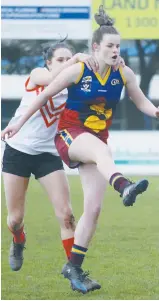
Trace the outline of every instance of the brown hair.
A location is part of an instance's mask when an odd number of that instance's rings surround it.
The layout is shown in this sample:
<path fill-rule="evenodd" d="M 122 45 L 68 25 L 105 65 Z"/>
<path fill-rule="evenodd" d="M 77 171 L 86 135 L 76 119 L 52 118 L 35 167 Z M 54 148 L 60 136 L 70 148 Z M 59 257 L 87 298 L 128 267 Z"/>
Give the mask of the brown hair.
<path fill-rule="evenodd" d="M 114 20 L 107 15 L 102 4 L 101 6 L 100 4 L 99 8 L 99 12 L 94 15 L 94 17 L 96 22 L 100 27 L 96 30 L 94 31 L 92 39 L 92 46 L 95 43 L 100 44 L 101 40 L 103 39 L 103 35 L 106 34 L 119 34 L 119 33 L 115 27 L 113 26 L 114 24 Z"/>
<path fill-rule="evenodd" d="M 65 38 L 58 41 L 53 44 L 47 44 L 43 45 L 43 52 L 42 52 L 45 63 L 45 67 L 47 67 L 47 60 L 51 60 L 54 55 L 54 53 L 57 49 L 61 48 L 65 48 L 69 50 L 70 50 L 70 51 L 73 55 L 75 52 L 73 48 L 74 47 L 71 47 L 67 42 L 66 44 L 67 35 Z"/>

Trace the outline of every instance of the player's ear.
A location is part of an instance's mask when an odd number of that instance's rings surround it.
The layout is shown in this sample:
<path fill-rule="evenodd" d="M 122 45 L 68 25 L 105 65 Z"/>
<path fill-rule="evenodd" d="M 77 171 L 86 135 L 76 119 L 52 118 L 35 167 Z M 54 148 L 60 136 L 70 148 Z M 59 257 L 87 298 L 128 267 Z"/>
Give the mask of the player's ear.
<path fill-rule="evenodd" d="M 46 60 L 47 67 L 49 68 L 52 62 L 50 61 L 52 60 Z"/>
<path fill-rule="evenodd" d="M 93 51 L 98 51 L 99 50 L 99 46 L 96 42 L 92 44 L 92 47 Z"/>

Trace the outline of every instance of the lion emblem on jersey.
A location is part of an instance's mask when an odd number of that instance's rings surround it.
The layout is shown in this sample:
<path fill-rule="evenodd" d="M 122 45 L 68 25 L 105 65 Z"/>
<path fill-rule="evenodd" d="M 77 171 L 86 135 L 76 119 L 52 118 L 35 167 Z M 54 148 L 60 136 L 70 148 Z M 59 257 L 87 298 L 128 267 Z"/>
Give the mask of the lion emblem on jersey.
<path fill-rule="evenodd" d="M 107 108 L 106 103 L 107 102 L 101 102 L 93 104 L 90 105 L 86 115 L 83 113 L 84 114 L 80 114 L 80 119 L 83 123 L 85 127 L 89 128 L 95 132 L 97 133 L 107 128 L 108 124 L 108 120 L 110 121 L 112 117 L 112 108 Z"/>

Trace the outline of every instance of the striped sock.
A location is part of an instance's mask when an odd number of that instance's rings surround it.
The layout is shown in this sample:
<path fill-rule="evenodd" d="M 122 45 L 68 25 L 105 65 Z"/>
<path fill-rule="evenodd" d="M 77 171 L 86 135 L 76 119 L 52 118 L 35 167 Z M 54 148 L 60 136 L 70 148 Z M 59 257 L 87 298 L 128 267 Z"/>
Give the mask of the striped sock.
<path fill-rule="evenodd" d="M 87 253 L 87 248 L 82 247 L 75 244 L 72 247 L 70 258 L 70 262 L 75 265 L 81 266 L 85 257 L 86 251 Z"/>
<path fill-rule="evenodd" d="M 130 181 L 125 178 L 121 173 L 114 173 L 111 177 L 109 181 L 109 183 L 114 189 L 120 193 L 122 193 L 125 187 L 130 184 Z"/>
<path fill-rule="evenodd" d="M 68 239 L 62 240 L 62 243 L 66 253 L 68 260 L 70 257 L 71 251 L 74 241 L 74 237 Z"/>

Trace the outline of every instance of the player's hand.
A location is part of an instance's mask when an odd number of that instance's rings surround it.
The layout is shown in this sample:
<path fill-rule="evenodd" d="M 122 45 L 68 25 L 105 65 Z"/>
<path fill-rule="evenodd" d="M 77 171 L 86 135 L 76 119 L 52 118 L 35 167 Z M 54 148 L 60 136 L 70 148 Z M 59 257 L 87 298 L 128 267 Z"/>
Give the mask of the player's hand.
<path fill-rule="evenodd" d="M 118 70 L 119 67 L 123 67 L 124 69 L 125 65 L 125 62 L 123 58 L 119 56 L 117 63 L 113 68 L 115 71 Z"/>
<path fill-rule="evenodd" d="M 159 118 L 159 106 L 156 111 L 156 117 Z"/>
<path fill-rule="evenodd" d="M 13 137 L 20 129 L 21 127 L 18 123 L 13 125 L 8 125 L 1 133 L 1 140 L 5 141 L 6 138 L 10 138 Z"/>
<path fill-rule="evenodd" d="M 78 53 L 74 56 L 76 57 L 76 62 L 84 62 L 88 68 L 88 69 L 94 71 L 92 72 L 97 72 L 99 68 L 99 65 L 96 59 L 96 58 L 91 55 L 83 53 Z"/>

